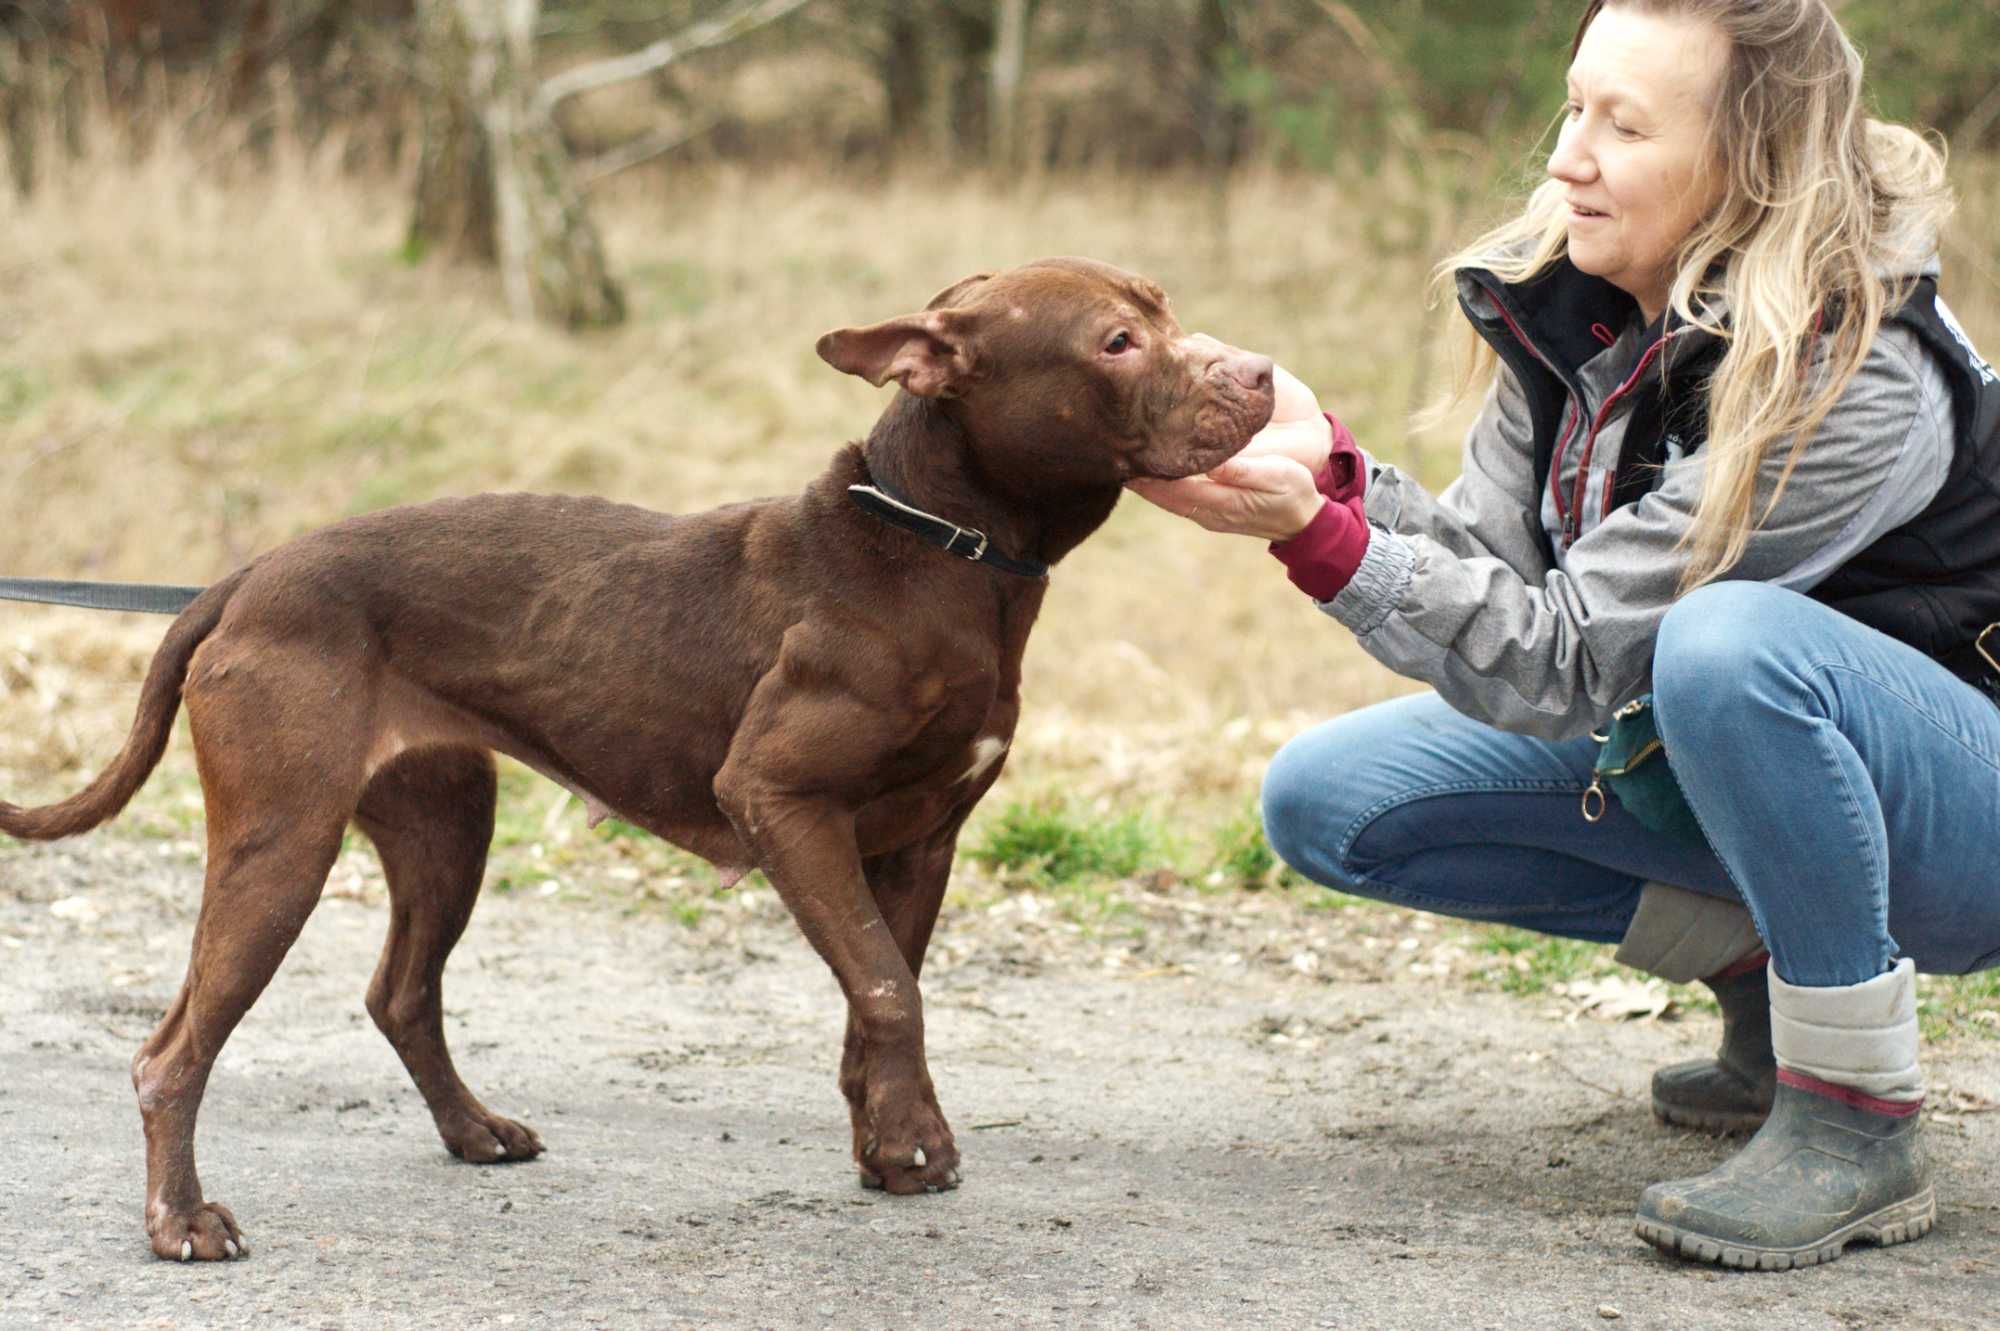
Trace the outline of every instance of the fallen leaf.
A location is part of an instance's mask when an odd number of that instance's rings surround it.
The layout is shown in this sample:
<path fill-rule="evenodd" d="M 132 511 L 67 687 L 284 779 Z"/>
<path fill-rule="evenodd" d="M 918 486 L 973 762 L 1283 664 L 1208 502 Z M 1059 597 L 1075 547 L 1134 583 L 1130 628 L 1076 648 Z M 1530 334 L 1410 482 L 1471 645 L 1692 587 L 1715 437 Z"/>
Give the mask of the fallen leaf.
<path fill-rule="evenodd" d="M 1570 982 L 1565 989 L 1566 996 L 1574 1002 L 1574 1012 L 1605 1020 L 1655 1020 L 1667 1015 L 1673 1008 L 1675 1002 L 1662 983 L 1652 980 L 1640 981 L 1614 975 Z"/>

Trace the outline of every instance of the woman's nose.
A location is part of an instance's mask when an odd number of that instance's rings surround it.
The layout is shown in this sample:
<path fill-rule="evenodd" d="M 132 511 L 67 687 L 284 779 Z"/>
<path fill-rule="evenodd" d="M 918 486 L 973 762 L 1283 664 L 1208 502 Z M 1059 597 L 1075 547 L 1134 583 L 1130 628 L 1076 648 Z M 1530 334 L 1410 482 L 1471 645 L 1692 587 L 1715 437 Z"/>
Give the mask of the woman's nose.
<path fill-rule="evenodd" d="M 1588 183 L 1596 174 L 1594 160 L 1582 144 L 1582 136 L 1573 122 L 1566 124 L 1548 161 L 1546 171 L 1550 177 L 1568 183 Z"/>

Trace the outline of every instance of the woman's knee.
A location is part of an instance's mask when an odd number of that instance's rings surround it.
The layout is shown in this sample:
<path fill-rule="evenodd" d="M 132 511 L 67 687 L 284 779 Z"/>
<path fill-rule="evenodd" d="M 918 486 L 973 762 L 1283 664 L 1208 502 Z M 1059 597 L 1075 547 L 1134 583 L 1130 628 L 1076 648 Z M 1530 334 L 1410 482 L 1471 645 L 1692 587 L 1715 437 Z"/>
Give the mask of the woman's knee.
<path fill-rule="evenodd" d="M 1759 626 L 1769 620 L 1779 598 L 1790 595 L 1766 584 L 1751 582 L 1719 582 L 1699 587 L 1673 604 L 1661 623 L 1654 651 L 1655 692 L 1682 682 L 1713 687 L 1717 673 L 1739 669 L 1758 652 Z"/>
<path fill-rule="evenodd" d="M 1352 878 L 1341 862 L 1337 844 L 1355 811 L 1344 811 L 1342 796 L 1348 786 L 1335 775 L 1341 771 L 1339 736 L 1327 734 L 1331 723 L 1301 733 L 1281 747 L 1267 768 L 1259 797 L 1265 837 L 1280 860 L 1317 882 L 1338 886 L 1348 885 Z"/>
<path fill-rule="evenodd" d="M 1273 758 L 1265 773 L 1260 802 L 1266 836 L 1274 852 L 1294 869 L 1322 884 L 1355 891 L 1359 885 L 1355 869 L 1347 862 L 1346 849 L 1372 810 L 1381 808 L 1419 778 L 1421 736 L 1439 724 L 1439 712 L 1447 711 L 1434 695 L 1412 695 L 1357 709 L 1317 724 L 1290 739 Z"/>
<path fill-rule="evenodd" d="M 1267 841 L 1284 862 L 1315 881 L 1352 891 L 1366 891 L 1350 855 L 1351 846 L 1372 817 L 1414 790 L 1469 778 L 1475 745 L 1465 742 L 1476 725 L 1455 714 L 1434 694 L 1415 694 L 1367 706 L 1321 723 L 1299 734 L 1281 748 L 1267 768 L 1260 798 Z"/>
<path fill-rule="evenodd" d="M 1676 601 L 1662 621 L 1654 651 L 1652 689 L 1660 725 L 1687 724 L 1703 716 L 1727 716 L 1731 702 L 1776 696 L 1772 686 L 1797 677 L 1807 666 L 1800 654 L 1809 630 L 1802 618 L 1825 609 L 1798 593 L 1758 582 L 1737 581 L 1707 584 Z"/>

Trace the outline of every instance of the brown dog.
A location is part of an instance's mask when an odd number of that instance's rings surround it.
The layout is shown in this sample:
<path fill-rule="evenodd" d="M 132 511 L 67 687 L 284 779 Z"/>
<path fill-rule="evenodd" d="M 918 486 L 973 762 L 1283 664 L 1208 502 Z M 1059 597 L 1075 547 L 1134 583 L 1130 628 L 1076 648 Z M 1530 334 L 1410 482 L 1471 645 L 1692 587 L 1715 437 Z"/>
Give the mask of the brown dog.
<path fill-rule="evenodd" d="M 202 1194 L 192 1153 L 196 1114 L 216 1053 L 271 977 L 315 904 L 350 820 L 376 844 L 391 894 L 392 918 L 366 1006 L 415 1079 L 449 1151 L 471 1162 L 529 1159 L 542 1149 L 534 1132 L 489 1110 L 460 1080 L 443 1040 L 440 975 L 478 894 L 495 811 L 494 750 L 510 755 L 619 817 L 712 861 L 728 878 L 761 867 L 838 980 L 850 1007 L 841 1076 L 862 1183 L 905 1194 L 955 1186 L 959 1156 L 927 1075 L 917 978 L 964 819 L 997 776 L 1017 720 L 1020 659 L 1047 582 L 955 557 L 857 505 L 848 487 L 868 485 L 968 530 L 951 549 L 1053 564 L 1108 517 L 1129 477 L 1197 474 L 1235 453 L 1271 414 L 1271 362 L 1180 330 L 1156 285 L 1095 262 L 1065 258 L 957 282 L 919 314 L 826 334 L 817 350 L 836 369 L 903 388 L 862 445 L 848 445 L 802 494 L 674 517 L 593 499 L 494 494 L 385 511 L 337 524 L 268 553 L 204 592 L 173 624 L 150 666 L 133 732 L 113 763 L 78 796 L 40 809 L 0 804 L 0 832 L 40 840 L 87 831 L 120 810 L 157 764 L 184 696 L 208 813 L 206 884 L 184 987 L 132 1063 L 147 1145 L 146 1231 L 160 1257 L 216 1259 L 245 1251 L 234 1217 Z"/>

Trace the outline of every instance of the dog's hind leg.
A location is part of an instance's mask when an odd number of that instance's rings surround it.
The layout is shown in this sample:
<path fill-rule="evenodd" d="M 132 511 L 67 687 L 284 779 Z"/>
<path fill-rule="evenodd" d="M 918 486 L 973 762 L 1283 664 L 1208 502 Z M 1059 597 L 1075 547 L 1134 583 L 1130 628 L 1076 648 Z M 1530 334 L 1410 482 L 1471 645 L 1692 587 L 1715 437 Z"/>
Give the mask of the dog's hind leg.
<path fill-rule="evenodd" d="M 481 749 L 434 747 L 406 752 L 376 773 L 364 792 L 355 822 L 377 847 L 390 890 L 391 918 L 383 952 L 366 997 L 369 1013 L 394 1048 L 426 1101 L 445 1146 L 456 1156 L 474 1163 L 531 1159 L 543 1149 L 534 1131 L 488 1110 L 460 1079 L 445 1043 L 440 986 L 447 957 L 466 926 L 479 890 L 494 823 L 496 780 L 492 757 Z"/>
<path fill-rule="evenodd" d="M 197 753 L 208 811 L 208 863 L 187 978 L 165 1017 L 135 1056 L 131 1071 L 144 1126 L 147 1163 L 146 1226 L 153 1252 L 164 1258 L 209 1260 L 237 1256 L 246 1248 L 230 1210 L 204 1198 L 194 1162 L 196 1116 L 215 1057 L 241 1018 L 264 989 L 319 899 L 328 872 L 336 856 L 354 797 L 341 789 L 340 772 L 358 769 L 358 760 L 307 772 L 302 764 L 264 751 L 244 729 L 234 729 L 231 743 L 205 745 L 197 727 Z M 334 759 L 332 744 L 314 756 Z"/>

